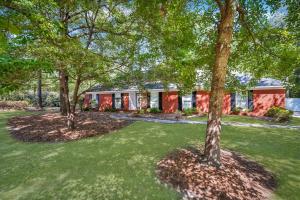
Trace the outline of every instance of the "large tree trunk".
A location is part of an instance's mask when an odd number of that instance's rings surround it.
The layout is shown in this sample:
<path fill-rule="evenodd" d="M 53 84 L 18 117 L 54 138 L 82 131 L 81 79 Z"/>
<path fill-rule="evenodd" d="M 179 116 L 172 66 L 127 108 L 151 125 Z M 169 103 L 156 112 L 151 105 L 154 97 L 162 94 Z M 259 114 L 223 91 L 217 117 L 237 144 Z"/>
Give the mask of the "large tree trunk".
<path fill-rule="evenodd" d="M 59 71 L 59 84 L 60 100 L 60 111 L 62 115 L 67 116 L 67 110 L 64 97 L 64 90 L 63 83 L 64 85 L 63 80 L 65 79 L 62 79 L 62 75 L 61 73 L 63 72 Z"/>
<path fill-rule="evenodd" d="M 73 112 L 72 111 L 69 99 L 69 93 L 68 80 L 68 76 L 62 69 L 60 72 L 60 80 L 61 86 L 63 89 L 63 95 L 64 103 L 66 108 L 67 118 L 67 125 L 70 130 L 74 130 L 75 128 L 75 113 Z"/>
<path fill-rule="evenodd" d="M 38 72 L 38 82 L 37 86 L 38 84 L 37 89 L 38 103 L 38 107 L 41 109 L 43 108 L 42 101 L 42 74 L 41 70 L 39 71 Z"/>
<path fill-rule="evenodd" d="M 233 32 L 234 10 L 234 5 L 233 0 L 226 0 L 222 6 L 222 2 L 218 2 L 219 8 L 220 6 L 221 17 L 220 21 L 218 25 L 218 31 L 217 42 L 215 48 L 215 62 L 213 67 L 212 76 L 211 88 L 209 109 L 208 118 L 208 122 L 206 132 L 205 148 L 204 153 L 208 163 L 209 164 L 217 167 L 221 165 L 220 154 L 220 144 L 221 122 L 222 108 L 223 104 L 224 92 L 225 80 L 227 68 L 228 60 L 229 58 Z"/>
<path fill-rule="evenodd" d="M 78 102 L 78 93 L 81 82 L 80 76 L 78 76 L 75 83 L 75 87 L 73 93 L 71 108 L 71 113 L 72 111 L 75 115 L 76 110 L 76 106 Z"/>

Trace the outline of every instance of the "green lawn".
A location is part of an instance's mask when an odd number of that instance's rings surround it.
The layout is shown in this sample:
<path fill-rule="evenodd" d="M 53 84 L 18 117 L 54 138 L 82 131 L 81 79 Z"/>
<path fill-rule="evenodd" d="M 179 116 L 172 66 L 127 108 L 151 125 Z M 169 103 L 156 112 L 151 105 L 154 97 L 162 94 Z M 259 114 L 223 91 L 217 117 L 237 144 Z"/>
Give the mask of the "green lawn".
<path fill-rule="evenodd" d="M 203 143 L 205 126 L 201 125 L 177 124 L 164 125 L 156 123 L 138 122 L 112 134 L 65 143 L 22 143 L 11 138 L 5 127 L 8 118 L 18 114 L 13 112 L 5 113 L 1 112 L 0 117 L 0 199 L 113 199 L 177 199 L 181 197 L 173 190 L 157 183 L 155 176 L 155 165 L 157 161 L 176 148 Z M 222 136 L 222 146 L 239 152 L 261 163 L 277 175 L 279 184 L 276 194 L 276 199 L 298 199 L 300 195 L 300 135 L 299 131 L 276 129 L 249 128 L 224 126 Z"/>
<path fill-rule="evenodd" d="M 283 125 L 300 126 L 300 118 L 297 118 L 293 117 L 290 122 L 286 123 L 282 123 L 270 122 L 271 121 L 256 118 L 247 116 L 229 115 L 226 115 L 222 116 L 222 121 L 227 122 L 236 122 L 256 124 L 270 124 Z M 191 120 L 200 121 L 207 121 L 207 117 L 193 117 L 189 119 Z"/>

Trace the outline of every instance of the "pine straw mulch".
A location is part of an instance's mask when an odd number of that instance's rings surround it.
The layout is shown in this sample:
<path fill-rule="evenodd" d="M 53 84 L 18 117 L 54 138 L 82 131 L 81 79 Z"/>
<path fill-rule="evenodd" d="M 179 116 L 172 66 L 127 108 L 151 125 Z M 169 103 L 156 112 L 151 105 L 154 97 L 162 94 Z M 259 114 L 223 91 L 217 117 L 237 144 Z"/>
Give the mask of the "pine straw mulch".
<path fill-rule="evenodd" d="M 8 123 L 9 129 L 12 136 L 20 140 L 28 142 L 54 142 L 74 140 L 99 135 L 103 135 L 112 131 L 122 128 L 132 123 L 131 121 L 125 120 L 119 120 L 110 118 L 108 113 L 92 112 L 82 112 L 76 114 L 75 120 L 76 120 L 75 126 L 75 130 L 71 131 L 66 127 L 67 119 L 65 116 L 60 115 L 60 113 L 51 113 L 41 114 L 26 116 L 22 116 L 11 118 Z"/>
<path fill-rule="evenodd" d="M 204 199 L 237 200 L 254 200 L 267 199 L 271 198 L 272 192 L 275 188 L 276 184 L 274 176 L 260 165 L 255 162 L 247 160 L 242 156 L 232 152 L 226 151 L 222 151 L 221 155 L 222 165 L 221 169 L 206 165 L 203 161 L 203 155 L 200 153 L 204 151 L 190 147 L 189 148 L 177 150 L 168 155 L 166 158 L 157 163 L 157 170 L 156 172 L 161 182 L 165 183 L 172 186 L 183 195 L 183 199 Z"/>

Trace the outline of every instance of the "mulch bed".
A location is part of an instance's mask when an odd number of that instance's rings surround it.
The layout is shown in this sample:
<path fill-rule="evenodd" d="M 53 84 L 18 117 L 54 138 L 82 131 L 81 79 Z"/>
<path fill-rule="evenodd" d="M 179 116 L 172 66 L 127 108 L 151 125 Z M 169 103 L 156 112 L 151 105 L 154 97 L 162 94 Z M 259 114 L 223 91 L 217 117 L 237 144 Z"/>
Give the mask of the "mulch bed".
<path fill-rule="evenodd" d="M 132 123 L 131 121 L 123 120 L 118 120 L 110 118 L 108 113 L 90 112 L 86 112 L 84 113 L 78 113 L 75 118 L 76 121 L 75 126 L 75 130 L 71 131 L 66 127 L 67 121 L 66 117 L 59 114 L 61 113 L 49 113 L 43 114 L 18 117 L 11 118 L 8 123 L 11 135 L 20 140 L 28 142 L 32 141 L 35 142 L 53 142 L 75 140 L 83 138 L 90 137 L 98 135 L 102 135 L 110 132 L 124 127 Z"/>
<path fill-rule="evenodd" d="M 276 186 L 275 178 L 271 173 L 267 171 L 260 165 L 255 162 L 247 160 L 243 157 L 235 153 L 227 151 L 222 151 L 221 155 L 222 167 L 218 169 L 214 167 L 206 165 L 203 161 L 202 151 L 195 148 L 184 148 L 171 153 L 164 159 L 158 162 L 156 172 L 161 182 L 165 183 L 174 187 L 178 191 L 182 193 L 184 199 L 198 199 L 243 200 L 241 199 L 251 200 L 269 199 Z"/>

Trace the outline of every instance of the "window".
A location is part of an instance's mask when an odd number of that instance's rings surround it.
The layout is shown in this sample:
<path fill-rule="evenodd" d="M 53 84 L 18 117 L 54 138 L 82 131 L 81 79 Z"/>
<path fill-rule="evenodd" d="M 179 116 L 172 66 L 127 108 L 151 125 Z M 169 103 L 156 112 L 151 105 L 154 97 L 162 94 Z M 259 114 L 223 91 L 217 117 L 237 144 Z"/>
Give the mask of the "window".
<path fill-rule="evenodd" d="M 185 109 L 192 108 L 192 95 L 185 95 L 187 96 L 183 96 L 182 99 L 182 105 L 183 111 Z"/>
<path fill-rule="evenodd" d="M 248 108 L 251 110 L 253 110 L 254 107 L 253 102 L 253 90 L 249 90 L 251 91 L 248 91 Z"/>
<path fill-rule="evenodd" d="M 159 106 L 159 99 L 158 92 L 151 92 L 150 99 L 150 107 L 153 108 L 158 108 Z"/>
<path fill-rule="evenodd" d="M 115 108 L 117 109 L 121 109 L 121 98 L 116 97 L 115 100 Z"/>
<path fill-rule="evenodd" d="M 247 92 L 241 93 L 242 92 L 237 92 L 236 95 L 236 107 L 243 108 L 247 109 L 248 107 L 248 96 Z"/>
<path fill-rule="evenodd" d="M 115 108 L 117 109 L 121 109 L 121 94 L 120 93 L 116 93 L 115 96 Z"/>

